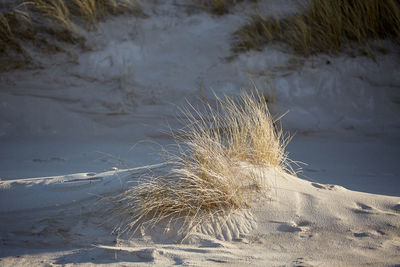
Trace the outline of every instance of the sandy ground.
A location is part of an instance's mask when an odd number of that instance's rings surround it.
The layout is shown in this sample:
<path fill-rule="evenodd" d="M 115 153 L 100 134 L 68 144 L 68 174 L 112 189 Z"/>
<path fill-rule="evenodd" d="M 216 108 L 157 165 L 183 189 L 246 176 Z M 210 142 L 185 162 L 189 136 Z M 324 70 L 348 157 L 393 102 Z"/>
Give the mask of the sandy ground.
<path fill-rule="evenodd" d="M 96 174 L 85 173 L 67 176 L 9 181 L 2 183 L 1 206 L 1 266 L 46 265 L 84 265 L 107 264 L 118 266 L 179 265 L 197 266 L 226 264 L 240 266 L 248 264 L 255 266 L 366 266 L 394 266 L 399 263 L 400 238 L 400 198 L 351 191 L 339 186 L 309 182 L 273 169 L 255 170 L 269 189 L 266 194 L 261 195 L 252 209 L 235 211 L 228 216 L 212 218 L 197 227 L 194 232 L 182 241 L 183 237 L 173 230 L 173 226 L 160 224 L 129 239 L 123 236 L 117 237 L 110 234 L 114 226 L 112 220 L 108 220 L 104 202 L 96 202 L 98 196 L 120 191 L 130 181 L 134 181 L 150 168 L 161 174 L 166 166 L 151 166 L 143 168 Z M 6 203 L 14 195 L 22 196 L 16 201 Z"/>

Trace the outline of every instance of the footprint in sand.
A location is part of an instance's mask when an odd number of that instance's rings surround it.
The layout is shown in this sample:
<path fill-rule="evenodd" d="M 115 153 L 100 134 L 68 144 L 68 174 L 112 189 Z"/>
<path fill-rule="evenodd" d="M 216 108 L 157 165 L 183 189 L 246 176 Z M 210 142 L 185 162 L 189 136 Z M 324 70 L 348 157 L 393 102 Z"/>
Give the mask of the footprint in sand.
<path fill-rule="evenodd" d="M 59 157 L 52 157 L 48 158 L 36 158 L 32 159 L 33 162 L 40 163 L 58 162 L 63 162 L 67 160 L 64 159 Z"/>
<path fill-rule="evenodd" d="M 319 189 L 326 189 L 326 187 L 320 184 L 316 183 L 312 183 L 311 185 Z"/>
<path fill-rule="evenodd" d="M 293 261 L 292 262 L 291 266 L 298 267 L 310 267 L 314 265 L 312 265 L 307 263 L 305 259 L 301 257 L 298 258 Z"/>
<path fill-rule="evenodd" d="M 371 236 L 366 232 L 361 232 L 359 233 L 353 233 L 353 236 L 359 238 L 361 238 Z"/>
<path fill-rule="evenodd" d="M 289 223 L 285 222 L 280 224 L 277 229 L 278 231 L 283 232 L 292 232 L 290 233 L 299 232 L 303 232 L 307 230 L 306 227 L 307 227 L 311 225 L 311 223 L 307 221 L 301 221 L 298 223 L 293 223 L 295 222 Z"/>
<path fill-rule="evenodd" d="M 393 206 L 393 210 L 397 212 L 400 212 L 400 204 L 395 205 Z"/>
<path fill-rule="evenodd" d="M 288 223 L 284 223 L 280 225 L 277 229 L 278 231 L 283 232 L 301 232 L 302 230 L 301 228 L 296 226 L 297 225 L 292 225 Z"/>
<path fill-rule="evenodd" d="M 369 206 L 362 203 L 357 203 L 357 204 L 361 209 L 366 210 L 372 210 L 372 207 Z"/>
<path fill-rule="evenodd" d="M 357 208 L 351 210 L 355 213 L 358 214 L 375 214 L 371 211 L 373 211 L 373 208 L 372 207 L 362 203 L 356 203 L 357 207 Z"/>
<path fill-rule="evenodd" d="M 383 231 L 381 230 L 376 230 L 377 233 L 382 236 L 385 235 L 387 234 Z"/>
<path fill-rule="evenodd" d="M 336 186 L 334 185 L 325 185 L 317 183 L 311 183 L 311 185 L 318 189 L 327 190 L 332 190 L 336 189 Z"/>
<path fill-rule="evenodd" d="M 312 225 L 311 224 L 311 222 L 307 221 L 301 221 L 298 223 L 296 224 L 300 227 L 304 227 Z"/>

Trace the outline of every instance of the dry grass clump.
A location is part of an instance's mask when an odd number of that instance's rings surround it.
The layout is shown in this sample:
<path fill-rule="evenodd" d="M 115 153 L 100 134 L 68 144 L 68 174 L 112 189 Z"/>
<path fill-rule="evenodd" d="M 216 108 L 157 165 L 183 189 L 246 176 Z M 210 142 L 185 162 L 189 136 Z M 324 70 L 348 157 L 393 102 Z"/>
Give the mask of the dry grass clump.
<path fill-rule="evenodd" d="M 286 171 L 291 172 L 290 166 L 288 163 L 285 151 L 285 147 L 291 138 L 285 136 L 272 117 L 268 108 L 268 99 L 263 95 L 256 92 L 249 94 L 243 92 L 237 100 L 229 97 L 222 99 L 217 98 L 217 110 L 208 105 L 206 114 L 208 119 L 200 115 L 200 119 L 196 120 L 194 113 L 186 112 L 189 121 L 194 122 L 188 138 L 194 139 L 193 141 L 207 137 L 222 145 L 225 152 L 229 158 L 233 158 L 237 161 L 249 163 L 253 165 L 270 165 L 278 167 Z"/>
<path fill-rule="evenodd" d="M 18 50 L 23 50 L 19 43 L 17 38 L 16 33 L 19 34 L 21 32 L 27 33 L 26 32 L 31 25 L 32 24 L 31 19 L 28 13 L 22 10 L 16 9 L 15 10 L 5 13 L 4 14 L 0 13 L 0 51 L 6 48 L 7 45 L 12 47 Z M 26 33 L 21 37 L 27 38 Z"/>
<path fill-rule="evenodd" d="M 9 66 L 6 68 L 0 67 L 2 71 L 10 69 L 10 62 L 15 61 L 16 57 L 21 58 L 19 66 L 28 62 L 29 57 L 23 46 L 27 40 L 36 48 L 49 52 L 58 52 L 63 50 L 59 43 L 68 43 L 85 47 L 84 42 L 84 37 L 79 33 L 77 25 L 84 22 L 89 30 L 96 28 L 99 21 L 105 18 L 108 14 L 115 15 L 126 13 L 130 13 L 136 16 L 144 16 L 138 0 L 30 0 L 28 1 L 23 1 L 17 6 L 0 15 L 0 65 Z"/>
<path fill-rule="evenodd" d="M 322 0 L 308 0 L 306 5 L 302 7 L 302 12 L 281 19 L 269 17 L 265 18 L 259 15 L 252 17 L 249 22 L 235 33 L 236 41 L 233 50 L 237 52 L 253 49 L 259 50 L 266 44 L 275 41 L 281 42 L 286 44 L 296 52 L 306 56 L 318 53 L 323 53 L 334 54 L 349 48 L 354 48 L 355 45 L 361 52 L 371 54 L 370 40 L 394 39 L 399 45 L 400 41 L 400 2 L 397 0 L 365 0 L 361 1 L 333 0 L 328 1 Z"/>
<path fill-rule="evenodd" d="M 0 40 L 7 40 L 11 38 L 12 38 L 12 32 L 10 26 L 6 17 L 2 14 L 0 14 Z"/>
<path fill-rule="evenodd" d="M 87 21 L 88 27 L 89 29 L 91 25 L 97 26 L 98 21 L 99 17 L 97 3 L 96 5 L 96 0 L 72 0 L 73 5 L 75 5 L 77 11 L 76 11 L 83 19 Z"/>
<path fill-rule="evenodd" d="M 39 12 L 51 22 L 58 26 L 59 26 L 67 30 L 71 29 L 70 13 L 69 9 L 63 0 L 36 0 L 24 2 L 24 5 L 31 5 L 35 7 Z"/>
<path fill-rule="evenodd" d="M 72 10 L 74 11 L 75 15 L 79 16 L 87 22 L 87 26 L 90 30 L 91 27 L 96 28 L 100 20 L 105 18 L 109 14 L 116 15 L 126 13 L 132 13 L 143 16 L 144 14 L 140 8 L 140 4 L 138 0 L 71 0 L 72 4 Z"/>
<path fill-rule="evenodd" d="M 4 15 L 0 13 L 0 51 L 4 51 L 8 43 L 10 43 L 13 39 L 13 35 L 8 20 L 5 15 Z"/>
<path fill-rule="evenodd" d="M 25 12 L 18 10 L 14 10 L 3 14 L 1 12 L 0 15 L 0 71 L 5 71 L 9 69 L 16 68 L 23 66 L 30 62 L 30 58 L 28 54 L 22 46 L 20 40 L 21 38 L 28 39 L 33 36 L 29 30 L 30 19 Z"/>
<path fill-rule="evenodd" d="M 138 185 L 131 188 L 115 198 L 117 205 L 112 212 L 122 220 L 120 231 L 135 231 L 140 227 L 152 226 L 161 221 L 184 220 L 183 224 L 180 229 L 181 233 L 188 233 L 194 226 L 215 214 L 225 213 L 234 209 L 245 208 L 249 207 L 257 193 L 263 186 L 259 178 L 252 174 L 248 168 L 255 165 L 262 166 L 271 166 L 288 171 L 292 171 L 288 163 L 287 155 L 284 150 L 289 138 L 283 136 L 282 130 L 276 128 L 276 123 L 269 112 L 265 99 L 258 94 L 249 94 L 243 93 L 237 100 L 229 97 L 218 99 L 216 109 L 207 104 L 205 113 L 201 113 L 192 107 L 184 110 L 187 121 L 187 127 L 177 139 L 179 154 L 170 157 L 169 163 L 171 168 L 166 175 L 146 178 Z"/>
<path fill-rule="evenodd" d="M 22 5 L 31 5 L 35 7 L 40 11 L 42 15 L 48 18 L 55 23 L 63 26 L 67 29 L 71 30 L 71 27 L 73 19 L 79 19 L 83 20 L 87 23 L 88 29 L 96 28 L 99 20 L 103 19 L 109 14 L 116 15 L 131 12 L 137 15 L 141 12 L 139 0 L 60 0 L 34 0 L 25 2 Z"/>

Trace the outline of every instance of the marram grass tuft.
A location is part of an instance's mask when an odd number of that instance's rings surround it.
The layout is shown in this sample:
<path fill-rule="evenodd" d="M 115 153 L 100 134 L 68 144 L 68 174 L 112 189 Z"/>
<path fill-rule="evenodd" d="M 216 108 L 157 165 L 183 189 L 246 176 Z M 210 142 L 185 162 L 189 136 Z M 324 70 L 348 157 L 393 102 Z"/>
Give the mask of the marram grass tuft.
<path fill-rule="evenodd" d="M 128 13 L 137 16 L 146 17 L 141 7 L 139 0 L 29 0 L 23 1 L 18 5 L 0 14 L 0 71 L 5 71 L 16 68 L 23 67 L 31 62 L 31 58 L 28 53 L 24 48 L 26 42 L 30 42 L 36 49 L 42 50 L 48 52 L 56 52 L 63 51 L 58 42 L 74 44 L 85 48 L 85 37 L 79 29 L 79 24 L 84 24 L 88 30 L 96 29 L 98 22 L 109 14 L 116 15 Z M 19 62 L 22 64 L 10 64 L 10 62 Z M 22 60 L 15 60 L 20 57 Z"/>
<path fill-rule="evenodd" d="M 306 5 L 301 8 L 301 12 L 282 18 L 264 17 L 260 15 L 253 16 L 248 23 L 234 33 L 236 40 L 232 50 L 236 52 L 246 51 L 252 49 L 261 50 L 267 43 L 278 42 L 288 45 L 293 51 L 305 56 L 321 53 L 336 54 L 342 51 L 354 51 L 354 47 L 361 53 L 374 57 L 370 40 L 377 40 L 390 39 L 400 45 L 400 0 L 364 0 L 360 1 L 338 0 L 308 0 Z"/>
<path fill-rule="evenodd" d="M 70 11 L 68 7 L 63 0 L 36 0 L 24 2 L 24 5 L 31 5 L 35 7 L 43 16 L 56 25 L 61 27 L 67 30 L 71 30 Z"/>
<path fill-rule="evenodd" d="M 257 93 L 251 94 L 243 93 L 236 99 L 229 97 L 218 99 L 216 108 L 206 105 L 206 111 L 201 113 L 190 105 L 184 112 L 187 127 L 176 137 L 178 146 L 178 154 L 169 155 L 168 163 L 171 169 L 161 176 L 149 176 L 143 179 L 140 183 L 114 198 L 113 214 L 121 220 L 121 226 L 117 229 L 122 232 L 134 232 L 139 228 L 153 226 L 157 223 L 165 220 L 170 221 L 183 220 L 180 231 L 187 234 L 191 228 L 214 214 L 223 214 L 237 209 L 250 207 L 255 197 L 266 189 L 259 176 L 250 171 L 255 167 L 272 167 L 292 173 L 288 158 L 284 150 L 290 138 L 284 136 L 282 130 L 277 128 L 277 123 L 272 117 L 269 111 L 264 97 Z"/>

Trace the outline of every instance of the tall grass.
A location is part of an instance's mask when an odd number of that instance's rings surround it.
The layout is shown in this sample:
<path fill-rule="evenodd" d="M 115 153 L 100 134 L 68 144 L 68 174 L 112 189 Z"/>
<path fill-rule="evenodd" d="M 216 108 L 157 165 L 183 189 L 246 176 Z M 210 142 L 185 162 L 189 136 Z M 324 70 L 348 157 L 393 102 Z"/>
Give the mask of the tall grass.
<path fill-rule="evenodd" d="M 77 25 L 84 22 L 89 30 L 96 28 L 100 20 L 104 18 L 109 14 L 116 15 L 126 13 L 130 13 L 136 16 L 144 16 L 140 4 L 139 0 L 30 0 L 23 2 L 14 8 L 4 13 L 0 13 L 0 57 L 1 65 L 10 66 L 8 62 L 12 61 L 17 56 L 28 59 L 29 55 L 23 48 L 23 43 L 29 40 L 36 48 L 56 52 L 62 50 L 58 42 L 65 42 L 79 45 L 84 48 L 84 37 L 79 33 Z M 0 70 L 8 70 L 8 67 L 0 67 Z M 18 66 L 25 64 L 28 61 L 24 60 Z"/>
<path fill-rule="evenodd" d="M 67 30 L 71 30 L 70 12 L 69 9 L 63 0 L 36 0 L 32 1 L 24 2 L 25 5 L 31 5 L 35 7 L 45 17 L 51 22 Z"/>
<path fill-rule="evenodd" d="M 8 39 L 12 38 L 12 33 L 11 28 L 7 19 L 3 14 L 0 14 L 0 40 L 5 41 L 10 40 Z"/>
<path fill-rule="evenodd" d="M 18 33 L 21 31 L 25 31 L 29 27 L 30 27 L 32 22 L 28 13 L 21 10 L 15 9 L 15 10 L 5 13 L 4 14 L 0 13 L 0 42 L 4 45 L 11 44 L 15 47 L 16 46 L 20 46 L 16 38 L 16 34 L 14 33 Z"/>
<path fill-rule="evenodd" d="M 87 21 L 87 25 L 89 29 L 92 26 L 97 26 L 98 21 L 99 17 L 97 3 L 96 5 L 97 0 L 72 0 L 73 5 L 77 6 L 76 7 L 77 12 L 83 19 Z"/>
<path fill-rule="evenodd" d="M 5 50 L 8 44 L 12 38 L 12 34 L 13 36 L 8 20 L 4 15 L 0 13 L 0 52 L 6 51 Z"/>
<path fill-rule="evenodd" d="M 144 14 L 140 8 L 140 4 L 138 0 L 76 0 L 72 0 L 72 9 L 76 15 L 84 19 L 87 23 L 88 28 L 96 28 L 98 24 L 99 20 L 103 19 L 109 14 L 116 15 L 130 12 L 135 14 L 143 16 Z"/>
<path fill-rule="evenodd" d="M 234 33 L 236 40 L 233 50 L 237 52 L 253 49 L 260 50 L 265 45 L 272 42 L 280 42 L 286 44 L 294 51 L 305 56 L 321 53 L 335 54 L 342 51 L 355 48 L 364 53 L 372 54 L 371 40 L 391 39 L 400 45 L 400 2 L 396 0 L 366 0 L 360 1 L 338 0 L 308 0 L 306 5 L 301 8 L 302 12 L 283 18 L 264 17 L 260 15 L 253 16 L 247 24 Z"/>
<path fill-rule="evenodd" d="M 20 42 L 15 33 L 16 32 L 22 31 L 23 33 L 22 37 L 27 38 L 29 33 L 26 31 L 26 27 L 29 27 L 30 19 L 25 12 L 17 10 L 13 10 L 15 11 L 8 12 L 4 14 L 0 13 L 0 60 L 1 62 L 0 67 L 0 71 L 4 71 L 9 68 L 13 68 L 25 65 L 30 61 L 30 57 L 22 46 Z"/>
<path fill-rule="evenodd" d="M 273 119 L 269 111 L 264 97 L 256 93 L 252 94 L 242 93 L 238 99 L 227 97 L 223 99 L 218 99 L 216 108 L 207 105 L 202 113 L 190 106 L 184 110 L 187 126 L 176 139 L 179 153 L 170 156 L 169 161 L 171 168 L 166 175 L 159 177 L 150 176 L 143 180 L 138 186 L 134 186 L 115 198 L 118 204 L 112 212 L 121 219 L 121 231 L 135 231 L 140 227 L 151 226 L 163 220 L 183 220 L 184 222 L 180 229 L 182 233 L 186 233 L 195 225 L 203 221 L 210 216 L 228 212 L 234 209 L 250 207 L 258 192 L 263 189 L 263 184 L 248 168 L 255 166 L 271 166 L 287 171 L 292 172 L 287 156 L 284 150 L 289 140 L 277 126 L 277 122 Z"/>

